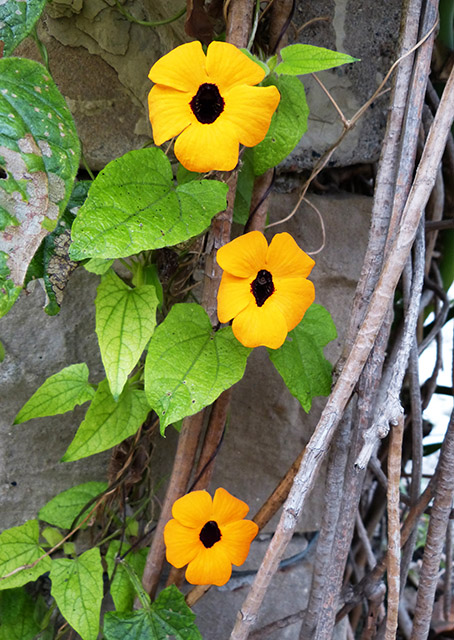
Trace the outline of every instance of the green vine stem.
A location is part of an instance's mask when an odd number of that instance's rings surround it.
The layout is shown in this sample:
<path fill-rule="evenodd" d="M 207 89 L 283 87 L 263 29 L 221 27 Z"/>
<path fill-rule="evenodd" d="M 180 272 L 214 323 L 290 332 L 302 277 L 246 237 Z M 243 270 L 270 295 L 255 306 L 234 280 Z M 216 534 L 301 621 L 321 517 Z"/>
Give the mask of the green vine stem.
<path fill-rule="evenodd" d="M 120 4 L 119 0 L 115 0 L 115 3 L 118 10 L 128 21 L 138 24 L 142 26 L 151 27 L 156 27 L 161 26 L 172 23 L 177 20 L 181 17 L 186 13 L 186 7 L 182 8 L 179 12 L 169 18 L 158 21 L 147 21 L 141 20 L 136 18 L 131 14 Z"/>

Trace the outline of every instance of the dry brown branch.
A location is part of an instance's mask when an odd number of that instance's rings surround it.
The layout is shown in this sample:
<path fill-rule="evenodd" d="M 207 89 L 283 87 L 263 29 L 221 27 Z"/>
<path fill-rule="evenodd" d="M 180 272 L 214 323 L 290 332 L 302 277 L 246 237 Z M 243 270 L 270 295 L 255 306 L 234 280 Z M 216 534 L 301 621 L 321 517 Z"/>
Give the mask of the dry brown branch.
<path fill-rule="evenodd" d="M 435 490 L 434 502 L 431 513 L 420 576 L 411 640 L 424 640 L 428 637 L 433 605 L 438 579 L 438 572 L 454 493 L 454 476 L 452 472 L 454 465 L 454 412 L 453 410 L 441 451 L 438 469 L 438 479 Z"/>
<path fill-rule="evenodd" d="M 400 593 L 400 561 L 401 545 L 400 536 L 399 487 L 401 468 L 401 459 L 404 424 L 404 419 L 402 414 L 397 424 L 392 428 L 388 459 L 388 539 L 387 572 L 388 591 L 387 598 L 387 615 L 385 635 L 385 640 L 395 640 L 398 624 L 398 616 Z"/>
<path fill-rule="evenodd" d="M 203 422 L 204 411 L 201 411 L 184 419 L 180 433 L 171 477 L 168 486 L 158 522 L 147 558 L 142 580 L 144 588 L 153 599 L 156 592 L 165 557 L 164 528 L 171 517 L 172 504 L 185 493 L 192 470 Z"/>
<path fill-rule="evenodd" d="M 310 490 L 314 483 L 321 464 L 325 457 L 333 435 L 382 324 L 390 301 L 411 249 L 423 211 L 435 182 L 436 174 L 454 116 L 454 70 L 448 80 L 424 149 L 413 184 L 404 209 L 401 221 L 364 319 L 363 325 L 354 342 L 341 374 L 326 405 L 312 438 L 309 442 L 298 473 L 283 510 L 279 524 L 249 593 L 238 615 L 236 624 L 231 635 L 231 640 L 244 640 L 255 623 L 259 609 L 271 579 L 277 568 L 280 559 L 292 535 Z"/>

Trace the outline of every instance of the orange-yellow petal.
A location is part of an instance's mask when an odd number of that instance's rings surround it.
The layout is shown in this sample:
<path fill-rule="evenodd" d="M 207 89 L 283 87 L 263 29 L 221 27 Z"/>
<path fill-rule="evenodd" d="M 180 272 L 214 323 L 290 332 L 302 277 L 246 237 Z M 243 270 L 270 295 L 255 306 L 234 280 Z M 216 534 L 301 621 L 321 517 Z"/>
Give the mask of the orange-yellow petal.
<path fill-rule="evenodd" d="M 205 489 L 188 493 L 174 502 L 172 509 L 172 516 L 185 527 L 197 529 L 197 536 L 200 532 L 205 523 L 213 519 L 212 512 L 212 499 L 209 493 Z"/>
<path fill-rule="evenodd" d="M 218 263 L 223 270 L 235 276 L 242 278 L 255 278 L 259 270 L 264 268 L 268 247 L 267 241 L 262 233 L 258 231 L 252 231 L 233 240 L 219 249 L 216 258 Z"/>
<path fill-rule="evenodd" d="M 227 554 L 220 542 L 214 544 L 211 548 L 203 548 L 200 552 L 189 564 L 185 574 L 188 582 L 192 584 L 213 584 L 217 586 L 222 586 L 228 581 L 231 575 L 232 567 Z"/>
<path fill-rule="evenodd" d="M 199 534 L 198 530 L 185 527 L 172 518 L 166 525 L 164 529 L 164 540 L 166 547 L 166 557 L 169 563 L 177 568 L 181 568 L 193 560 L 200 551 L 204 547 L 199 538 Z"/>
<path fill-rule="evenodd" d="M 222 527 L 222 544 L 226 552 L 231 563 L 238 566 L 244 563 L 248 555 L 251 541 L 254 539 L 258 532 L 258 528 L 257 524 L 249 520 L 240 520 L 242 521 L 232 522 Z"/>
<path fill-rule="evenodd" d="M 149 93 L 148 98 L 149 116 L 153 129 L 153 136 L 155 144 L 159 145 L 177 135 L 196 120 L 189 104 L 192 97 L 190 93 L 180 91 L 160 85 L 155 85 Z"/>
<path fill-rule="evenodd" d="M 250 286 L 251 278 L 239 278 L 224 271 L 218 291 L 217 302 L 217 312 L 219 321 L 222 323 L 228 322 L 239 313 L 248 306 L 253 299 Z"/>
<path fill-rule="evenodd" d="M 227 120 L 222 120 L 222 116 L 211 124 L 202 124 L 197 120 L 182 132 L 176 140 L 174 149 L 176 157 L 186 169 L 196 172 L 207 172 L 213 170 L 228 171 L 233 170 L 238 162 L 239 144 L 235 126 Z"/>
<path fill-rule="evenodd" d="M 286 320 L 288 332 L 299 324 L 308 308 L 313 302 L 315 298 L 315 290 L 312 282 L 302 277 L 283 277 L 281 278 L 273 278 L 275 289 L 270 301 L 280 312 Z"/>
<path fill-rule="evenodd" d="M 275 349 L 279 348 L 284 342 L 288 332 L 286 320 L 277 306 L 270 303 L 274 294 L 264 303 L 263 307 L 258 307 L 255 302 L 251 302 L 247 308 L 234 318 L 232 325 L 232 329 L 235 336 L 244 346 L 254 348 L 260 346 L 266 346 Z"/>
<path fill-rule="evenodd" d="M 195 95 L 200 85 L 209 81 L 206 71 L 206 57 L 199 41 L 194 41 L 177 47 L 162 57 L 152 66 L 148 77 L 155 83 L 180 90 L 186 92 L 190 92 Z"/>
<path fill-rule="evenodd" d="M 256 145 L 263 140 L 269 128 L 272 116 L 280 100 L 280 94 L 276 87 L 252 87 L 243 85 L 235 87 L 223 95 L 225 101 L 224 118 L 234 124 L 239 141 L 246 146 L 251 147 Z"/>
<path fill-rule="evenodd" d="M 241 520 L 245 517 L 249 510 L 249 506 L 244 502 L 238 499 L 222 488 L 218 488 L 215 493 L 213 500 L 213 520 L 221 527 L 229 523 Z"/>
<path fill-rule="evenodd" d="M 235 86 L 243 84 L 250 85 L 258 84 L 264 78 L 265 73 L 261 67 L 232 44 L 223 42 L 214 41 L 208 46 L 207 55 L 206 69 L 211 82 L 217 85 L 222 95 L 227 90 Z"/>
<path fill-rule="evenodd" d="M 274 236 L 269 247 L 266 258 L 266 269 L 272 273 L 273 277 L 294 276 L 300 276 L 307 277 L 311 271 L 315 263 L 313 259 L 304 252 L 300 248 L 290 234 L 284 232 Z"/>

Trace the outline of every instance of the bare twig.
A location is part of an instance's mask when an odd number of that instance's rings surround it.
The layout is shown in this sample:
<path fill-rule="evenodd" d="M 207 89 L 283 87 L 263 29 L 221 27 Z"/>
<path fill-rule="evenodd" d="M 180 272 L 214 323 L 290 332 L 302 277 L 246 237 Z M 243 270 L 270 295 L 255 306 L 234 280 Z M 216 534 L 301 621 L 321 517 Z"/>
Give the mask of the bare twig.
<path fill-rule="evenodd" d="M 411 640 L 425 640 L 428 636 L 437 581 L 437 576 L 447 528 L 454 492 L 454 476 L 452 472 L 454 465 L 454 412 L 453 410 L 445 438 L 442 446 L 438 468 L 438 479 L 435 490 L 434 502 L 431 513 L 424 552 L 414 617 Z"/>
<path fill-rule="evenodd" d="M 204 411 L 201 411 L 184 419 L 180 433 L 171 476 L 152 543 L 147 558 L 142 581 L 145 590 L 153 597 L 156 592 L 164 561 L 165 547 L 163 534 L 165 526 L 170 519 L 173 503 L 185 493 L 193 466 L 203 422 Z"/>
<path fill-rule="evenodd" d="M 397 424 L 392 428 L 388 459 L 388 545 L 387 576 L 388 580 L 387 613 L 385 640 L 394 640 L 397 632 L 400 591 L 400 525 L 399 502 L 399 487 L 401 467 L 401 459 L 404 422 L 403 414 L 401 415 Z"/>
<path fill-rule="evenodd" d="M 253 625 L 269 584 L 278 566 L 279 561 L 292 535 L 308 495 L 314 484 L 320 466 L 325 457 L 333 435 L 382 324 L 399 278 L 410 252 L 417 230 L 422 212 L 432 189 L 445 144 L 454 116 L 454 70 L 448 80 L 432 127 L 403 213 L 401 222 L 367 311 L 362 328 L 357 337 L 340 376 L 327 403 L 312 437 L 308 444 L 293 486 L 285 505 L 279 524 L 249 593 L 238 615 L 236 624 L 230 640 L 244 640 Z"/>

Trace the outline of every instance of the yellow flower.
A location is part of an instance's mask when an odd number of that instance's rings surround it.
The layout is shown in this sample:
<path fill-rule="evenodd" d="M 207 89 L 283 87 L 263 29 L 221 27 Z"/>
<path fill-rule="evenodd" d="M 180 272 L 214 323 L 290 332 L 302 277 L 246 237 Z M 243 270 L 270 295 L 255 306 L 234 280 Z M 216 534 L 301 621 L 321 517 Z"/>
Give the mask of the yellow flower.
<path fill-rule="evenodd" d="M 258 527 L 254 522 L 243 519 L 249 510 L 248 505 L 230 494 L 226 490 L 219 488 L 212 499 L 207 491 L 194 491 L 175 501 L 172 508 L 173 519 L 166 524 L 164 532 L 164 539 L 166 547 L 166 556 L 169 563 L 178 568 L 188 564 L 185 576 L 190 584 L 213 584 L 219 586 L 224 585 L 230 578 L 233 564 L 238 566 L 244 563 L 248 554 L 251 541 L 257 535 Z"/>
<path fill-rule="evenodd" d="M 175 155 L 184 167 L 194 172 L 206 172 L 212 170 L 232 170 L 238 162 L 239 142 L 250 148 L 262 141 L 268 130 L 272 115 L 281 99 L 277 87 L 255 87 L 264 77 L 265 73 L 259 65 L 250 59 L 232 44 L 214 41 L 209 45 L 206 57 L 200 43 L 196 41 L 179 46 L 158 60 L 150 70 L 149 77 L 155 84 L 149 94 L 148 103 L 155 144 L 159 146 L 176 135 Z"/>
<path fill-rule="evenodd" d="M 235 337 L 246 347 L 266 346 L 275 349 L 282 345 L 287 335 L 302 319 L 315 297 L 314 286 L 307 278 L 315 262 L 299 248 L 292 236 L 287 233 L 281 233 L 274 236 L 269 246 L 263 234 L 258 231 L 253 231 L 235 239 L 217 251 L 217 262 L 224 271 L 218 293 L 218 317 L 221 323 L 225 323 L 233 319 L 232 327 Z"/>

